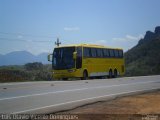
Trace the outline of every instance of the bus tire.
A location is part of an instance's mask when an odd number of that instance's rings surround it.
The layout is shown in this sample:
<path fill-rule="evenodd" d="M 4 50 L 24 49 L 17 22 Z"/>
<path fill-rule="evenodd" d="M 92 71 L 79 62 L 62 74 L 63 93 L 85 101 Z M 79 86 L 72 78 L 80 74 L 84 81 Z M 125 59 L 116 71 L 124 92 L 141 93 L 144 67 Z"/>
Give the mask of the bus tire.
<path fill-rule="evenodd" d="M 109 71 L 109 74 L 108 78 L 112 78 L 113 76 L 111 68 Z"/>
<path fill-rule="evenodd" d="M 84 70 L 82 80 L 86 80 L 88 78 L 88 74 L 87 70 Z"/>
<path fill-rule="evenodd" d="M 116 78 L 118 74 L 117 73 L 117 69 L 115 69 L 114 72 L 114 78 Z"/>

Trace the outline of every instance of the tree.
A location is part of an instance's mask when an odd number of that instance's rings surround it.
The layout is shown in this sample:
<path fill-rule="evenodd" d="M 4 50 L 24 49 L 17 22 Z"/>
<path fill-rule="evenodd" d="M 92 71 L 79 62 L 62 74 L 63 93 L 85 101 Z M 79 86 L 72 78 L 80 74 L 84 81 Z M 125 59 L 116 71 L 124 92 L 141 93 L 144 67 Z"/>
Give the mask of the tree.
<path fill-rule="evenodd" d="M 43 68 L 43 64 L 39 62 L 35 62 L 33 63 L 29 63 L 25 64 L 26 71 L 27 70 L 42 70 Z"/>

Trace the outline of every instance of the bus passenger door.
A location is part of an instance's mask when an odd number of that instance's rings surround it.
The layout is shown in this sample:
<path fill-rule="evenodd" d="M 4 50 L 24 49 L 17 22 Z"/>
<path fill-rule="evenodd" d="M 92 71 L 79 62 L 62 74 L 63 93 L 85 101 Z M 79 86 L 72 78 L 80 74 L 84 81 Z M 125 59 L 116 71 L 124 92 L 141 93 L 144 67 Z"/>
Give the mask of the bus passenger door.
<path fill-rule="evenodd" d="M 76 65 L 76 69 L 78 69 L 82 68 L 82 47 L 77 47 L 77 54 Z"/>

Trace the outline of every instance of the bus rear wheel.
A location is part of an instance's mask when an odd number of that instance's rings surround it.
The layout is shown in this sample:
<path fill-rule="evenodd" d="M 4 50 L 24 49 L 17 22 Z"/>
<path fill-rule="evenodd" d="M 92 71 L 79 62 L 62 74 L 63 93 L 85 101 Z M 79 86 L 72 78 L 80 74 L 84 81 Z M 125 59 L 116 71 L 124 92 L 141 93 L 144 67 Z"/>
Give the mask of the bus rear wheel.
<path fill-rule="evenodd" d="M 118 74 L 117 73 L 117 69 L 115 69 L 114 72 L 114 78 L 116 78 Z"/>
<path fill-rule="evenodd" d="M 109 70 L 109 73 L 108 78 L 112 78 L 113 77 L 112 70 Z"/>

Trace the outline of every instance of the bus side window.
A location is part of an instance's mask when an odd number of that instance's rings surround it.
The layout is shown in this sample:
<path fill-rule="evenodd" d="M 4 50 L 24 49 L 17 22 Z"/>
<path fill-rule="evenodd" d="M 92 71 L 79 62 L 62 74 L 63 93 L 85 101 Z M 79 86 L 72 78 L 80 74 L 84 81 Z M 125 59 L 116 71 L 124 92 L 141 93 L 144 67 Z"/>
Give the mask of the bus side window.
<path fill-rule="evenodd" d="M 119 53 L 118 52 L 119 50 L 114 50 L 115 56 L 117 59 L 119 57 Z"/>
<path fill-rule="evenodd" d="M 97 49 L 97 57 L 101 57 L 99 58 L 103 57 L 103 53 L 102 49 L 98 48 Z"/>
<path fill-rule="evenodd" d="M 107 49 L 103 49 L 104 58 L 105 57 L 109 57 L 109 50 Z"/>
<path fill-rule="evenodd" d="M 96 48 L 91 48 L 91 57 L 95 58 L 97 56 L 96 52 Z"/>
<path fill-rule="evenodd" d="M 119 57 L 122 58 L 123 58 L 123 51 L 121 50 L 119 50 Z"/>
<path fill-rule="evenodd" d="M 110 53 L 110 57 L 114 57 L 114 50 L 110 49 L 109 51 Z"/>
<path fill-rule="evenodd" d="M 84 57 L 91 57 L 90 50 L 90 48 L 84 47 Z"/>

